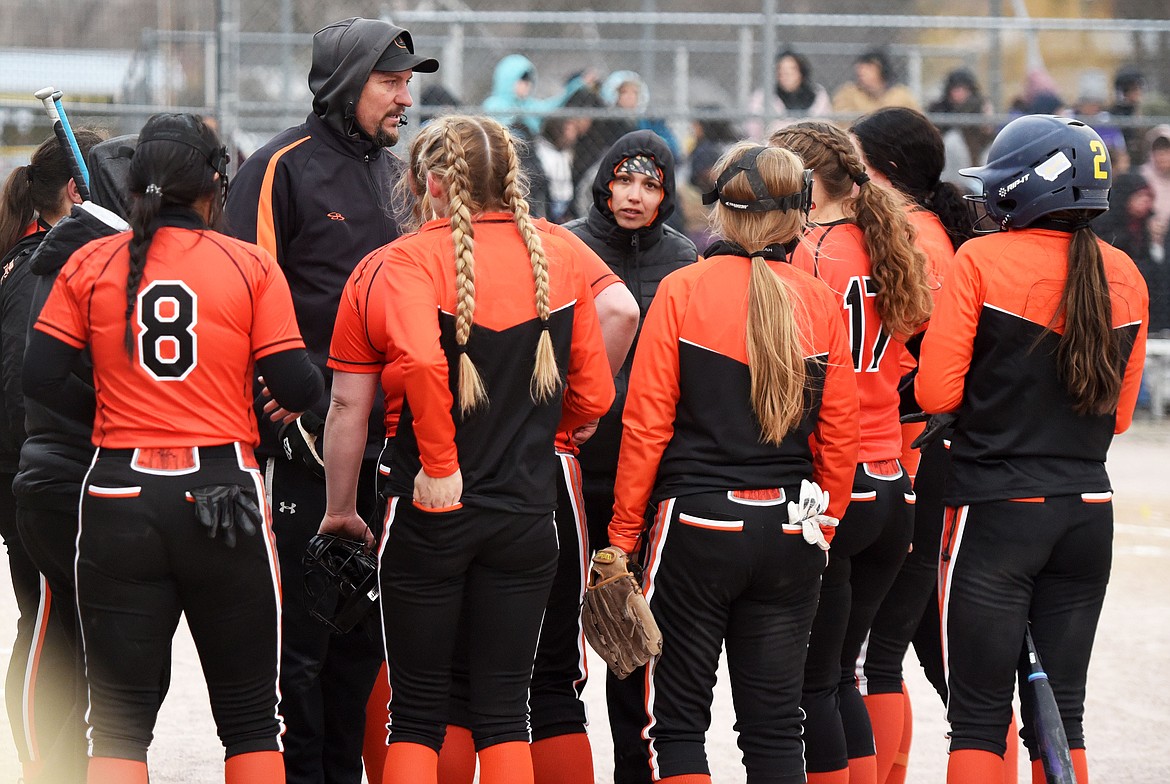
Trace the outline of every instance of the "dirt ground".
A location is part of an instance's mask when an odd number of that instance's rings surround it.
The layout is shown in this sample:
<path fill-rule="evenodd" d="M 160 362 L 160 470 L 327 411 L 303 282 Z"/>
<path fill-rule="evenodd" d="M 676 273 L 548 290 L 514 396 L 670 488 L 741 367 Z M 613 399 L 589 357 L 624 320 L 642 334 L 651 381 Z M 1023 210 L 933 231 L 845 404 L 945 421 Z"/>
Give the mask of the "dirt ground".
<path fill-rule="evenodd" d="M 1170 760 L 1162 750 L 1170 735 L 1170 694 L 1156 686 L 1170 667 L 1170 422 L 1140 422 L 1116 440 L 1108 462 L 1115 489 L 1116 527 L 1113 574 L 1096 643 L 1089 680 L 1085 727 L 1093 778 L 1097 781 L 1152 784 L 1170 781 Z M 153 784 L 188 782 L 208 783 L 222 780 L 222 751 L 215 734 L 197 657 L 184 625 L 176 641 L 172 688 L 159 719 L 150 761 Z M 915 736 L 908 779 L 909 784 L 935 784 L 945 779 L 946 745 L 942 706 L 923 677 L 912 654 L 905 665 L 915 713 Z M 731 726 L 734 719 L 725 673 L 717 689 L 708 748 L 714 782 L 736 784 L 745 780 Z M 611 783 L 612 752 L 608 739 L 601 677 L 589 684 L 585 693 L 590 707 L 597 783 Z M 0 784 L 16 781 L 20 772 L 5 715 L 0 715 Z M 15 601 L 10 591 L 0 591 L 0 660 L 7 661 L 16 617 Z M 7 561 L 1 558 L 0 582 L 7 582 Z M 593 658 L 591 670 L 600 674 L 603 664 Z M 1030 781 L 1030 774 L 1022 772 L 1021 781 Z"/>

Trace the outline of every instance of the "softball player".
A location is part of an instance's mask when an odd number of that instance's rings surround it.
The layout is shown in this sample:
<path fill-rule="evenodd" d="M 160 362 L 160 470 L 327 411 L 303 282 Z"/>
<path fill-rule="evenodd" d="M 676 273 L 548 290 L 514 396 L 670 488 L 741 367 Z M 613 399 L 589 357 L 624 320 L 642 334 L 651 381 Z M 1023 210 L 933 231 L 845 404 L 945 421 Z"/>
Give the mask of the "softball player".
<path fill-rule="evenodd" d="M 255 362 L 275 398 L 288 410 L 300 410 L 322 392 L 322 380 L 304 350 L 285 278 L 269 254 L 209 229 L 221 216 L 228 155 L 211 129 L 196 115 L 153 116 L 142 129 L 129 173 L 132 233 L 95 240 L 76 252 L 60 274 L 36 324 L 28 351 L 40 361 L 25 366 L 25 394 L 61 410 L 74 407 L 63 383 L 82 348 L 91 350 L 97 396 L 93 440 L 99 450 L 83 486 L 76 567 L 78 602 L 90 689 L 90 784 L 147 782 L 147 751 L 160 702 L 159 685 L 168 670 L 171 639 L 183 613 L 200 653 L 218 731 L 226 751 L 226 782 L 283 782 L 277 683 L 279 664 L 279 580 L 263 489 L 251 447 L 259 440 L 250 392 Z"/>
<path fill-rule="evenodd" d="M 909 479 L 898 460 L 902 452 L 898 385 L 907 361 L 905 343 L 929 318 L 932 302 L 925 256 L 913 244 L 913 234 L 900 202 L 890 191 L 872 184 L 847 134 L 829 122 L 807 121 L 791 125 L 772 135 L 770 143 L 796 152 L 813 171 L 812 226 L 793 255 L 792 263 L 824 281 L 837 294 L 838 312 L 847 328 L 861 411 L 861 439 L 850 504 L 826 567 L 806 665 L 803 700 L 809 781 L 818 784 L 841 781 L 846 768 L 851 782 L 873 782 L 876 776 L 872 729 L 853 675 L 854 664 L 880 602 L 891 585 L 908 550 L 912 535 L 914 498 Z"/>
<path fill-rule="evenodd" d="M 1074 119 L 1034 114 L 1012 121 L 995 137 L 986 165 L 960 171 L 980 181 L 986 221 L 996 233 L 967 242 L 959 251 L 922 350 L 916 393 L 924 411 L 956 413 L 940 563 L 939 587 L 951 733 L 948 783 L 1000 781 L 1005 747 L 1002 728 L 1008 724 L 1025 631 L 1029 624 L 1060 708 L 1078 782 L 1089 782 L 1081 722 L 1089 657 L 1110 571 L 1112 532 L 1111 490 L 1104 459 L 1113 436 L 1129 427 L 1139 388 L 1147 329 L 1148 293 L 1140 274 L 1127 255 L 1095 238 L 1088 221 L 1107 210 L 1111 171 L 1107 148 L 1093 129 Z M 1031 690 L 1021 684 L 1022 736 L 1033 760 L 1033 781 L 1044 781 L 1031 724 Z"/>
<path fill-rule="evenodd" d="M 386 487 L 391 497 L 378 557 L 386 650 L 391 689 L 389 746 L 383 781 L 391 783 L 434 778 L 447 720 L 452 661 L 461 614 L 474 646 L 470 661 L 470 721 L 484 782 L 532 781 L 526 702 L 541 619 L 556 566 L 554 437 L 558 430 L 572 430 L 601 415 L 612 401 L 613 389 L 592 297 L 565 241 L 535 227 L 524 199 L 517 155 L 509 133 L 493 120 L 451 115 L 427 125 L 412 145 L 408 177 L 417 200 L 416 215 L 441 215 L 375 254 L 385 263 L 378 283 L 387 289 L 386 339 L 400 355 L 404 395 Z M 342 446 L 357 429 L 361 399 L 347 399 L 335 383 L 327 426 L 326 458 L 330 505 L 320 530 L 366 537 L 365 525 L 348 500 L 334 506 L 339 481 L 347 489 L 360 464 Z"/>
<path fill-rule="evenodd" d="M 915 496 L 913 545 L 879 609 L 855 665 L 857 685 L 865 701 L 873 729 L 878 782 L 893 784 L 904 780 L 912 733 L 909 699 L 902 681 L 902 664 L 911 639 L 928 676 L 946 698 L 933 598 L 943 514 L 942 496 L 947 454 L 942 437 L 932 442 L 921 455 L 909 446 L 926 426 L 921 422 L 902 425 L 902 465 L 912 479 Z M 945 159 L 944 143 L 936 127 L 922 113 L 906 108 L 885 108 L 857 120 L 850 129 L 872 181 L 905 198 L 907 216 L 915 230 L 915 243 L 926 256 L 932 293 L 936 301 L 958 246 L 972 234 L 966 207 L 956 186 L 940 181 Z M 902 415 L 921 411 L 913 399 L 913 375 L 905 375 L 902 381 Z M 903 370 L 913 373 L 917 361 L 908 352 Z M 916 354 L 923 332 L 907 343 L 911 353 Z M 922 634 L 917 633 L 925 613 L 927 617 Z"/>
<path fill-rule="evenodd" d="M 749 779 L 796 784 L 804 781 L 799 702 L 802 668 L 826 555 L 810 541 L 831 538 L 832 528 L 804 531 L 801 523 L 791 524 L 787 502 L 798 503 L 803 481 L 813 480 L 829 493 L 828 515 L 840 518 L 849 502 L 849 487 L 856 459 L 858 424 L 857 392 L 837 300 L 827 286 L 785 262 L 803 227 L 809 174 L 795 154 L 742 142 L 727 152 L 717 165 L 713 227 L 722 241 L 708 250 L 708 258 L 668 275 L 660 285 L 639 337 L 625 410 L 610 541 L 626 553 L 644 553 L 644 592 L 663 634 L 663 652 L 644 667 L 644 749 L 653 780 L 693 784 L 711 781 L 703 743 L 720 651 L 726 641 L 740 745 Z M 652 527 L 644 537 L 644 517 L 651 503 L 657 506 Z"/>

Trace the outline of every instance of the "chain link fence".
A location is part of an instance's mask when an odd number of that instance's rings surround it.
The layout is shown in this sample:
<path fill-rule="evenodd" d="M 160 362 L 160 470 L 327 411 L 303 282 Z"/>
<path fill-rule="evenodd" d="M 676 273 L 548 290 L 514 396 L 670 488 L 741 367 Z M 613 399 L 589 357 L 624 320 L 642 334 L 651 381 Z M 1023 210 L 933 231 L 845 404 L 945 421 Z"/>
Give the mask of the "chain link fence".
<path fill-rule="evenodd" d="M 311 99 L 306 83 L 313 31 L 334 19 L 356 14 L 386 18 L 411 30 L 417 50 L 440 58 L 440 73 L 415 77 L 412 129 L 439 110 L 477 111 L 492 90 L 496 66 L 509 55 L 524 55 L 535 73 L 531 96 L 545 101 L 545 110 L 527 117 L 534 134 L 546 118 L 590 136 L 575 119 L 593 120 L 595 141 L 609 138 L 596 130 L 651 126 L 665 133 L 684 160 L 703 131 L 726 137 L 761 136 L 775 113 L 776 53 L 788 48 L 805 58 L 811 80 L 832 94 L 855 79 L 854 62 L 863 53 L 880 51 L 888 67 L 888 80 L 904 85 L 916 106 L 929 110 L 943 95 L 948 76 L 965 68 L 986 100 L 944 117 L 931 113 L 939 124 L 989 132 L 1043 95 L 1047 111 L 1080 111 L 1091 124 L 1107 122 L 1129 138 L 1132 161 L 1118 160 L 1119 168 L 1142 160 L 1144 129 L 1170 119 L 1170 27 L 1164 0 L 1027 0 L 976 0 L 967 16 L 912 13 L 932 4 L 893 0 L 868 5 L 890 13 L 797 13 L 806 6 L 833 8 L 835 3 L 788 2 L 781 14 L 777 0 L 725 0 L 726 12 L 659 12 L 657 0 L 642 0 L 640 11 L 473 10 L 453 0 L 426 11 L 426 4 L 312 3 L 307 0 L 113 0 L 3 0 L 0 9 L 0 141 L 11 158 L 48 135 L 49 125 L 32 93 L 47 84 L 60 88 L 74 124 L 96 124 L 114 133 L 133 132 L 155 110 L 192 111 L 215 117 L 240 157 L 307 114 Z M 1142 104 L 1121 108 L 1114 81 L 1128 69 L 1143 76 Z M 624 79 L 640 88 L 627 109 L 613 105 Z M 562 104 L 567 87 L 590 86 L 591 98 Z M 844 123 L 853 116 L 846 110 L 818 113 Z M 29 25 L 31 19 L 53 19 L 53 24 Z"/>

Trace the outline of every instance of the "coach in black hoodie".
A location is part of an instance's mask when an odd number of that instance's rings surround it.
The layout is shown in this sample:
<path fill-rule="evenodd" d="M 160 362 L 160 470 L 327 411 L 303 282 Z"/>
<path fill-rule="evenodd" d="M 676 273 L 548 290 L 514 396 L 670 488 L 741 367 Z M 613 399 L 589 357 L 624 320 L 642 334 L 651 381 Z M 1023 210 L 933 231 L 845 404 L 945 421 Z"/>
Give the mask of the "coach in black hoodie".
<path fill-rule="evenodd" d="M 333 326 L 342 291 L 354 266 L 369 252 L 395 239 L 400 232 L 390 209 L 392 191 L 404 165 L 385 148 L 395 145 L 412 100 L 407 84 L 414 71 L 429 73 L 438 70 L 438 61 L 415 54 L 409 32 L 382 20 L 351 18 L 328 25 L 314 34 L 309 86 L 313 94 L 313 110 L 304 123 L 280 133 L 247 159 L 232 183 L 226 210 L 229 230 L 239 238 L 256 243 L 274 255 L 289 282 L 298 322 L 310 356 L 329 382 L 332 374 L 326 367 Z M 383 657 L 381 641 L 360 627 L 347 635 L 335 635 L 309 615 L 304 600 L 302 558 L 323 517 L 326 503 L 323 473 L 301 434 L 320 434 L 329 402 L 328 385 L 324 395 L 299 423 L 279 434 L 259 411 L 265 481 L 272 510 L 283 588 L 282 624 L 281 709 L 287 728 L 284 738 L 287 781 L 291 784 L 359 784 L 362 771 L 361 753 L 366 702 Z M 367 521 L 374 522 L 376 461 L 384 441 L 381 407 L 371 414 L 357 507 Z"/>

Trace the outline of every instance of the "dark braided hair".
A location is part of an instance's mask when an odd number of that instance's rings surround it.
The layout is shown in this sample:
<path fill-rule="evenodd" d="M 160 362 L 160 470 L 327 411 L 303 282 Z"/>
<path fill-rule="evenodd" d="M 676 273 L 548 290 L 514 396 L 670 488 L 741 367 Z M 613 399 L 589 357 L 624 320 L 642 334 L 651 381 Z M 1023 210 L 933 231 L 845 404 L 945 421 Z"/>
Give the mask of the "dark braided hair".
<path fill-rule="evenodd" d="M 133 356 L 131 321 L 150 246 L 160 225 L 159 214 L 165 206 L 191 207 L 204 197 L 211 197 L 211 211 L 207 226 L 216 227 L 222 220 L 222 200 L 215 197 L 222 190 L 221 181 L 226 175 L 226 153 L 213 129 L 199 115 L 161 113 L 149 118 L 140 133 L 128 174 L 128 189 L 133 199 L 128 220 L 133 232 L 129 245 L 129 270 L 126 284 L 125 345 L 129 355 Z"/>
<path fill-rule="evenodd" d="M 927 117 L 912 109 L 897 107 L 887 107 L 860 118 L 849 130 L 856 139 L 869 165 L 886 177 L 894 186 L 920 206 L 936 215 L 947 232 L 955 249 L 974 235 L 966 206 L 959 190 L 954 184 L 940 181 L 945 164 L 945 146 L 939 130 Z"/>

